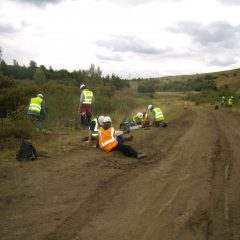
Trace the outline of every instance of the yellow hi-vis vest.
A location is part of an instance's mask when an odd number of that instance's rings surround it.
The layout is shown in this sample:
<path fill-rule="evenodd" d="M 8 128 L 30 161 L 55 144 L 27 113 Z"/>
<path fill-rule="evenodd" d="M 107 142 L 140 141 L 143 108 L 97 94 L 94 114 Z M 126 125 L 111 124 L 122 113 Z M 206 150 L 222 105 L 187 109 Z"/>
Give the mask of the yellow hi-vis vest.
<path fill-rule="evenodd" d="M 84 97 L 83 104 L 92 104 L 93 96 L 93 92 L 89 90 L 85 89 L 86 90 L 83 90 Z"/>
<path fill-rule="evenodd" d="M 162 112 L 160 108 L 156 107 L 151 111 L 153 111 L 154 117 L 154 121 L 159 122 L 159 121 L 163 121 L 164 119 L 163 113 Z"/>
<path fill-rule="evenodd" d="M 142 119 L 138 118 L 136 114 L 134 117 L 133 115 L 133 121 L 134 123 L 138 123 L 142 121 Z"/>
<path fill-rule="evenodd" d="M 232 98 L 229 98 L 228 101 L 228 105 L 231 106 L 233 105 L 233 101 Z"/>
<path fill-rule="evenodd" d="M 43 101 L 43 99 L 39 97 L 34 97 L 36 98 L 31 98 L 29 107 L 29 111 L 33 111 L 39 113 L 41 112 L 41 104 Z"/>
<path fill-rule="evenodd" d="M 97 118 L 95 118 L 91 121 L 95 122 L 95 126 L 93 131 L 92 136 L 96 138 L 98 136 L 99 132 L 99 127 L 98 123 Z"/>

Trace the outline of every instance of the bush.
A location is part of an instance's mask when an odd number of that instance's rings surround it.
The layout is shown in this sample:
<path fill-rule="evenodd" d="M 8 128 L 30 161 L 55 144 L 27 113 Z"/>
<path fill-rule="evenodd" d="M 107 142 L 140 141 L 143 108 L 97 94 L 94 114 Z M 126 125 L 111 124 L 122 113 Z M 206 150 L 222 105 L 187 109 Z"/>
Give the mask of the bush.
<path fill-rule="evenodd" d="M 154 93 L 156 88 L 155 87 L 154 83 L 150 81 L 147 82 L 139 83 L 138 87 L 137 91 L 138 89 L 138 92 L 145 93 Z"/>
<path fill-rule="evenodd" d="M 36 130 L 34 125 L 31 121 L 26 114 L 26 109 L 24 108 L 20 108 L 19 110 L 10 114 L 6 117 L 4 118 L 0 118 L 0 137 L 1 135 L 0 142 L 0 147 L 4 146 L 6 142 L 6 139 L 18 138 L 25 139 L 31 138 L 36 134 Z"/>
<path fill-rule="evenodd" d="M 3 89 L 7 88 L 11 88 L 15 86 L 16 84 L 13 80 L 7 77 L 1 76 L 0 77 L 0 91 Z"/>
<path fill-rule="evenodd" d="M 7 88 L 3 89 L 0 93 L 0 109 L 1 115 L 0 117 L 6 117 L 6 115 L 17 110 L 20 106 L 24 105 L 27 106 L 31 97 L 36 96 L 36 94 L 40 92 L 40 89 L 34 84 L 24 83 L 20 83 L 22 84 L 19 84 L 15 87 L 11 88 Z"/>
<path fill-rule="evenodd" d="M 234 104 L 237 104 L 239 100 L 239 96 L 233 92 L 225 88 L 221 88 L 217 91 L 209 90 L 204 90 L 202 91 L 198 94 L 189 94 L 187 98 L 188 100 L 193 101 L 198 104 L 203 103 L 208 103 L 215 104 L 216 102 L 220 102 L 222 96 L 225 96 L 228 100 L 228 97 L 233 96 L 234 96 Z"/>

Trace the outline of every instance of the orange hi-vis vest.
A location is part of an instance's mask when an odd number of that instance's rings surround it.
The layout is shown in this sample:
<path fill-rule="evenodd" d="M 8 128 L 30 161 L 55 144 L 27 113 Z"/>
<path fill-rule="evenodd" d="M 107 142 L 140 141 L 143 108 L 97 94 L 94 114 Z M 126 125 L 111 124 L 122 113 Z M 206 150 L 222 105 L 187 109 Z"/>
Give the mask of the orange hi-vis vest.
<path fill-rule="evenodd" d="M 116 139 L 115 138 L 115 129 L 111 127 L 109 129 L 105 130 L 101 127 L 100 126 L 99 133 L 99 145 L 103 151 L 110 152 L 114 147 L 118 145 L 118 143 Z"/>

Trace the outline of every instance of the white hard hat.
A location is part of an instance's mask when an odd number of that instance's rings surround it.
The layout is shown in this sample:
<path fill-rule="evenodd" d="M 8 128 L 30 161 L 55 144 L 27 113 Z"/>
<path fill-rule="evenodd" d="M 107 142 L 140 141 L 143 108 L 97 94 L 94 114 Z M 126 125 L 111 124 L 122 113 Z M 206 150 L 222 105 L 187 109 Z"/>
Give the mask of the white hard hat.
<path fill-rule="evenodd" d="M 80 90 L 84 88 L 85 86 L 86 88 L 85 84 L 81 84 L 80 86 Z"/>
<path fill-rule="evenodd" d="M 232 95 L 231 98 L 234 98 Z"/>
<path fill-rule="evenodd" d="M 143 117 L 143 113 L 139 112 L 138 111 L 137 116 L 138 118 L 142 119 Z"/>
<path fill-rule="evenodd" d="M 41 94 L 37 94 L 37 97 L 39 97 L 43 99 L 43 95 Z"/>
<path fill-rule="evenodd" d="M 222 98 L 225 98 L 225 96 L 222 96 Z"/>
<path fill-rule="evenodd" d="M 148 110 L 152 110 L 151 109 L 153 105 L 148 105 Z"/>
<path fill-rule="evenodd" d="M 104 116 L 99 116 L 98 119 L 100 125 L 102 125 L 103 124 Z"/>
<path fill-rule="evenodd" d="M 106 116 L 104 117 L 102 122 L 104 123 L 108 122 L 112 122 L 111 118 L 108 116 Z"/>

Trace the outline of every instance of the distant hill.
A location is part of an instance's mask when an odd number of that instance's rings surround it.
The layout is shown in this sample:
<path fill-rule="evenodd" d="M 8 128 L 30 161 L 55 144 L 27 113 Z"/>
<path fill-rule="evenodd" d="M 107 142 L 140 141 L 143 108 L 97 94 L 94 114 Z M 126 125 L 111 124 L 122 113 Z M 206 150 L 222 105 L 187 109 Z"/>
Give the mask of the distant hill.
<path fill-rule="evenodd" d="M 134 79 L 133 83 L 131 85 L 136 88 L 136 82 L 141 81 L 141 82 L 150 80 L 157 84 L 162 85 L 172 82 L 186 82 L 190 80 L 205 79 L 214 80 L 216 83 L 218 87 L 224 86 L 239 93 L 240 93 L 240 68 L 236 69 L 225 71 L 198 74 L 188 75 L 169 76 L 157 78 L 141 79 Z"/>

